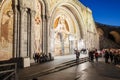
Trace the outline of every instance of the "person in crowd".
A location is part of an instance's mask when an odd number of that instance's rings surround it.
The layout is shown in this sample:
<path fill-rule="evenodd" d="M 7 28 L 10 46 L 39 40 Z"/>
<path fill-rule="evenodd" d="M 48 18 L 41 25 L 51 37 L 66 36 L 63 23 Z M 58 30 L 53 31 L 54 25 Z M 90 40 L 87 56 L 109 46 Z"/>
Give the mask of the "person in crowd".
<path fill-rule="evenodd" d="M 94 62 L 94 51 L 92 50 L 88 52 L 90 53 L 89 54 L 90 62 Z"/>
<path fill-rule="evenodd" d="M 39 62 L 42 63 L 43 62 L 43 58 L 41 53 L 40 55 Z"/>
<path fill-rule="evenodd" d="M 113 63 L 113 56 L 114 58 L 113 52 L 114 51 L 110 50 L 110 55 L 109 53 L 111 63 Z"/>
<path fill-rule="evenodd" d="M 118 63 L 118 57 L 119 55 L 117 50 L 115 50 L 114 57 L 114 64 L 117 65 Z"/>
<path fill-rule="evenodd" d="M 39 53 L 34 53 L 33 58 L 35 62 L 35 63 L 39 63 L 39 59 L 40 57 Z"/>
<path fill-rule="evenodd" d="M 95 53 L 95 58 L 97 63 L 98 62 L 98 58 L 99 56 L 96 48 L 94 55 Z"/>
<path fill-rule="evenodd" d="M 80 52 L 78 50 L 74 50 L 76 55 L 76 62 L 78 63 L 79 62 Z"/>
<path fill-rule="evenodd" d="M 105 57 L 105 63 L 108 63 L 109 57 L 109 51 L 107 50 L 105 50 L 104 59 Z"/>
<path fill-rule="evenodd" d="M 50 61 L 54 59 L 52 56 L 53 55 L 49 52 L 48 54 L 49 58 Z"/>

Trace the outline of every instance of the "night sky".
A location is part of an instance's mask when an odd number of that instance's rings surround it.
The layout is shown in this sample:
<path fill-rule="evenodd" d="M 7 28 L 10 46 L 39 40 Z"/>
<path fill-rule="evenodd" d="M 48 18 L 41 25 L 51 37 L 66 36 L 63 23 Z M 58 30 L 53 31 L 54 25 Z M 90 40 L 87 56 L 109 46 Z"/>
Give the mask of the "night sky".
<path fill-rule="evenodd" d="M 94 20 L 97 22 L 104 24 L 116 26 L 120 26 L 120 0 L 78 0 L 87 7 L 89 7 L 92 11 Z"/>

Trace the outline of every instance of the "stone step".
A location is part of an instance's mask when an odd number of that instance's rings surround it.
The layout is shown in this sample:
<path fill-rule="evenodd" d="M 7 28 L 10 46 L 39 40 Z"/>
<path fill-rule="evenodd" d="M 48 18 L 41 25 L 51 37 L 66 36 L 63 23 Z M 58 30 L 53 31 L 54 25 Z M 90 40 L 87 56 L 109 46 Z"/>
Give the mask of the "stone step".
<path fill-rule="evenodd" d="M 33 73 L 33 74 L 26 77 L 26 79 L 31 79 L 35 77 L 39 77 L 53 73 L 58 72 L 65 69 L 72 67 L 85 62 L 89 61 L 89 58 L 87 57 L 83 58 L 80 58 L 78 62 L 76 64 L 76 60 L 72 60 L 67 62 L 62 63 L 54 67 L 43 71 L 44 72 Z"/>

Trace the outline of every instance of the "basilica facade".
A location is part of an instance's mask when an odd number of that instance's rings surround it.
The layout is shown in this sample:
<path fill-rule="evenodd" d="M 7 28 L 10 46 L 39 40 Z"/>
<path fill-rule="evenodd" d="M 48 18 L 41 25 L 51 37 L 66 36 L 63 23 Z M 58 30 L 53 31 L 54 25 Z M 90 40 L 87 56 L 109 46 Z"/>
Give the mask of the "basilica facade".
<path fill-rule="evenodd" d="M 82 3 L 77 0 L 2 0 L 0 3 L 0 61 L 3 60 L 9 59 L 11 58 L 28 57 L 31 59 L 33 58 L 33 54 L 36 53 L 42 54 L 43 53 L 45 54 L 50 53 L 54 56 L 63 55 L 69 55 L 74 53 L 74 49 L 78 49 L 79 50 L 83 48 L 90 49 L 95 48 L 99 49 L 99 38 L 94 21 L 92 14 L 92 12 L 89 8 L 84 6 Z"/>

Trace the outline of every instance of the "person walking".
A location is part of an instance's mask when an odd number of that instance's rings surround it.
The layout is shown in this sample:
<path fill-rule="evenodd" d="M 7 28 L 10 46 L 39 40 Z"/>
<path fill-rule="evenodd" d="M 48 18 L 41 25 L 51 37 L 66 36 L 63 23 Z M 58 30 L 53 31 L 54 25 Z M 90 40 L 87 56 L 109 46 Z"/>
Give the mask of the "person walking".
<path fill-rule="evenodd" d="M 74 50 L 76 55 L 76 63 L 79 63 L 80 52 L 78 50 Z"/>
<path fill-rule="evenodd" d="M 112 51 L 110 51 L 110 55 L 109 53 L 110 57 L 111 64 L 112 62 L 113 64 L 113 60 L 114 56 Z"/>
<path fill-rule="evenodd" d="M 90 62 L 94 62 L 94 51 L 92 50 L 90 51 L 89 52 L 89 56 Z"/>
<path fill-rule="evenodd" d="M 105 56 L 105 63 L 108 63 L 109 57 L 109 53 L 106 49 L 105 53 L 104 58 Z"/>

